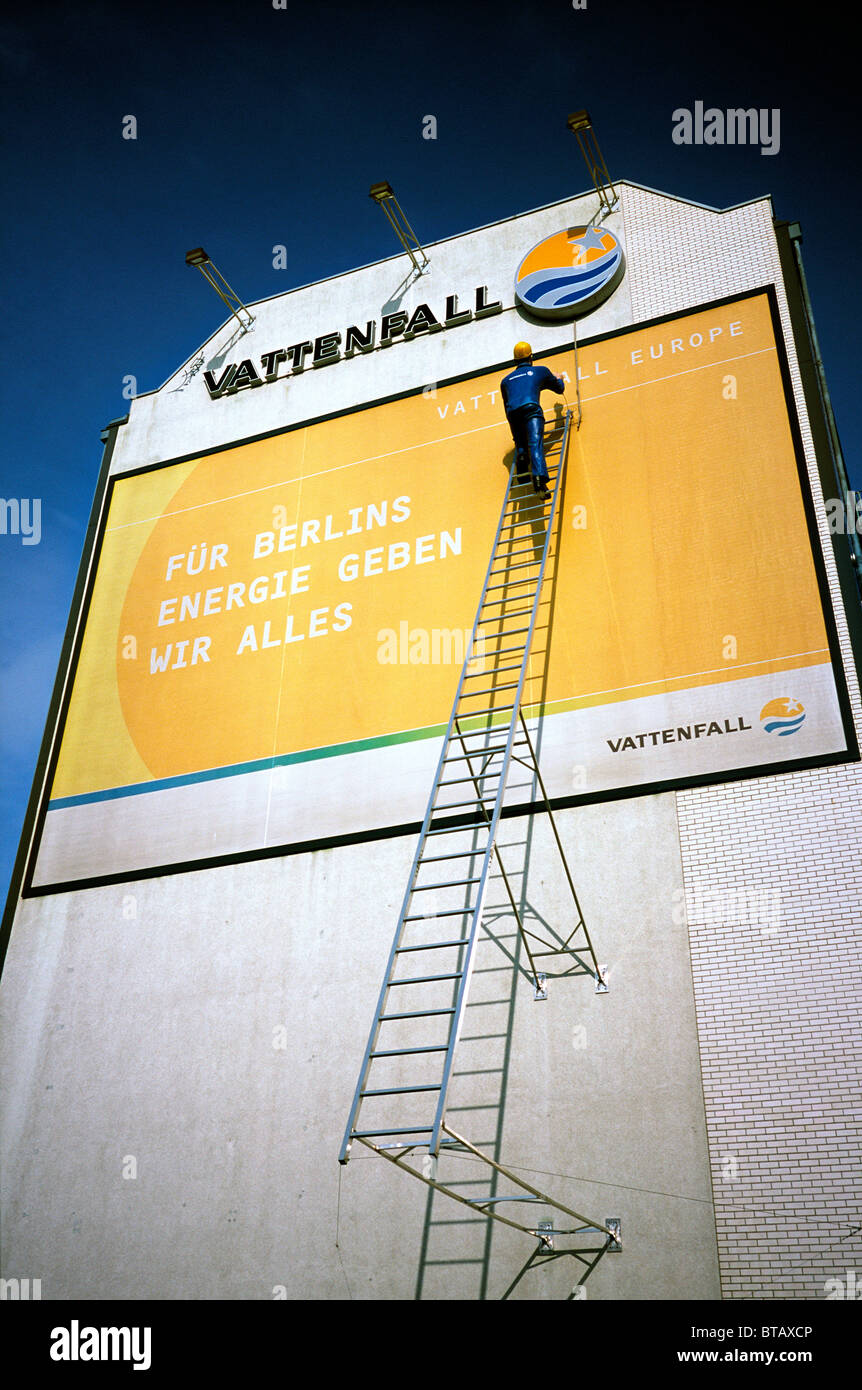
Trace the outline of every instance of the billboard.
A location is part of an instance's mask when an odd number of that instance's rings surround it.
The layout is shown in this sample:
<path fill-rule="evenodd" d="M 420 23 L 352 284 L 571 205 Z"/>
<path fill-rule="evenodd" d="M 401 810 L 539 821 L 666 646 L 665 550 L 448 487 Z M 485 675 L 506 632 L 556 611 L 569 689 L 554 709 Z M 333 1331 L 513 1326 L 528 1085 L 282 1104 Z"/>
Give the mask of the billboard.
<path fill-rule="evenodd" d="M 86 620 L 28 890 L 371 835 L 420 821 L 490 552 L 513 448 L 500 401 L 500 367 L 266 436 L 113 478 Z M 571 436 L 556 548 L 525 691 L 530 714 L 541 714 L 541 762 L 551 798 L 570 803 L 855 756 L 825 583 L 811 543 L 810 501 L 799 456 L 771 290 L 762 290 L 580 345 L 578 360 L 583 423 Z M 569 403 L 575 402 L 573 346 L 567 343 L 541 359 L 566 380 Z M 529 804 L 530 792 L 513 786 L 508 805 Z"/>

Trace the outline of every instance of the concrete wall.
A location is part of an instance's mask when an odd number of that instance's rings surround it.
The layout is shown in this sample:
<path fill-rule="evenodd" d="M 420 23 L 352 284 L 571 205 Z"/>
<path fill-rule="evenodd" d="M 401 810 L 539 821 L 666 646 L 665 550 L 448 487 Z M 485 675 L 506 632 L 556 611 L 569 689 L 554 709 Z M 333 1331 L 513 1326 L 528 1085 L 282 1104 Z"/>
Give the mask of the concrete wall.
<path fill-rule="evenodd" d="M 4 1036 L 15 1043 L 6 1065 L 4 1271 L 41 1278 L 44 1298 L 269 1298 L 283 1284 L 289 1298 L 451 1298 L 499 1297 L 534 1248 L 528 1237 L 498 1228 L 486 1249 L 486 1223 L 436 1194 L 428 1211 L 428 1189 L 360 1147 L 344 1170 L 336 1159 L 414 845 L 409 839 L 315 853 L 25 902 L 2 984 Z M 550 979 L 548 1001 L 535 1002 L 530 981 L 513 965 L 514 927 L 499 879 L 489 894 L 489 935 L 481 945 L 449 1111 L 450 1124 L 478 1144 L 498 1140 L 502 1162 L 590 1218 L 622 1217 L 625 1252 L 604 1257 L 588 1286 L 589 1298 L 717 1298 L 718 1274 L 689 952 L 684 924 L 673 921 L 674 894 L 683 886 L 673 796 L 667 795 L 559 814 L 559 825 L 600 959 L 609 964 L 610 991 L 599 996 L 590 977 Z M 532 909 L 559 930 L 572 920 L 572 905 L 546 821 L 505 821 L 503 860 Z M 566 1296 L 579 1273 L 570 1260 L 528 1274 L 516 1292 L 530 1298 Z M 460 1178 L 480 1166 L 451 1157 Z M 651 846 L 643 857 L 631 853 L 632 842 Z"/>
<path fill-rule="evenodd" d="M 534 1248 L 525 1237 L 461 1221 L 462 1211 L 364 1152 L 341 1170 L 335 1161 L 414 845 L 395 839 L 21 901 L 0 990 L 3 1038 L 3 1275 L 41 1279 L 44 1298 L 271 1298 L 278 1287 L 291 1298 L 497 1298 Z M 848 1032 L 858 1015 L 858 974 L 850 962 L 860 871 L 858 764 L 562 811 L 560 826 L 599 958 L 610 965 L 610 993 L 597 996 L 588 978 L 554 979 L 543 1003 L 511 960 L 511 921 L 494 919 L 479 958 L 468 1025 L 461 1050 L 450 1115 L 476 1141 L 495 1140 L 501 1159 L 591 1217 L 622 1217 L 624 1253 L 606 1256 L 587 1285 L 589 1298 L 824 1297 L 823 1281 L 845 1267 L 844 1227 L 858 1224 Z M 524 326 L 511 304 L 511 272 L 521 250 L 593 204 L 581 198 L 434 249 L 434 295 L 471 292 L 476 263 L 504 314 L 445 334 L 210 403 L 198 374 L 136 401 L 114 458 L 115 471 L 191 452 L 445 376 L 457 343 L 457 372 L 504 359 Z M 619 293 L 589 319 L 584 336 L 781 278 L 767 199 L 721 214 L 625 184 L 619 222 L 630 267 Z M 253 354 L 381 314 L 403 277 L 403 257 L 258 306 Z M 506 821 L 507 864 L 527 870 L 525 897 L 553 926 L 570 911 L 546 823 Z M 857 731 L 862 718 L 792 342 L 787 343 Z M 526 1274 L 516 1297 L 565 1297 L 574 1279 L 566 1260 Z M 764 917 L 739 891 L 781 893 Z M 559 341 L 560 329 L 529 329 L 536 348 Z M 206 348 L 215 361 L 229 330 Z M 407 286 L 411 304 L 432 295 Z"/>

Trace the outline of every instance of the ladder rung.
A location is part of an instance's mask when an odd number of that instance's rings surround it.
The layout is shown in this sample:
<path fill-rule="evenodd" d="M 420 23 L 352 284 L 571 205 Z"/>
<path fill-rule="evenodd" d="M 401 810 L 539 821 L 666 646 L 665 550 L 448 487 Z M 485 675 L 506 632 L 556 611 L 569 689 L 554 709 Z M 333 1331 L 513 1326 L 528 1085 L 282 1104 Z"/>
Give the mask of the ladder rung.
<path fill-rule="evenodd" d="M 500 706 L 492 706 L 482 710 L 476 711 L 471 711 L 464 717 L 472 719 L 480 717 L 484 715 L 493 713 L 498 714 L 515 708 L 514 702 L 509 704 Z M 479 692 L 472 692 L 471 697 L 477 693 Z M 477 731 L 467 731 L 471 733 Z"/>
<path fill-rule="evenodd" d="M 360 1096 L 365 1097 L 383 1095 L 403 1094 L 416 1092 L 439 1091 L 441 1088 L 441 1083 L 389 1088 L 378 1088 L 361 1091 Z"/>
<path fill-rule="evenodd" d="M 511 583 L 514 586 L 520 586 L 528 583 L 532 584 L 534 581 L 532 577 L 528 578 L 512 580 Z M 485 593 L 489 592 L 493 590 L 509 587 L 505 582 L 501 584 L 491 585 L 486 586 Z M 528 596 L 526 594 L 517 596 L 519 600 Z M 532 597 L 535 599 L 535 592 Z"/>
<path fill-rule="evenodd" d="M 397 1142 L 385 1144 L 376 1142 L 373 1146 L 376 1152 L 380 1153 L 385 1151 L 398 1149 L 407 1152 L 416 1147 L 416 1143 L 410 1144 L 403 1140 Z M 478 1259 L 475 1263 L 481 1263 Z"/>
<path fill-rule="evenodd" d="M 471 757 L 493 754 L 505 750 L 506 745 L 498 745 L 495 747 L 469 750 L 465 753 L 442 759 L 444 763 L 466 760 Z M 464 737 L 472 736 L 470 731 L 466 731 Z"/>
<path fill-rule="evenodd" d="M 463 833 L 466 831 L 484 830 L 488 827 L 481 822 L 467 821 L 468 822 L 459 821 L 457 825 L 449 826 L 431 827 L 426 831 L 426 835 L 449 834 Z M 472 852 L 479 854 L 486 852 L 478 849 Z"/>
<path fill-rule="evenodd" d="M 502 637 L 501 632 L 478 632 L 478 628 L 494 627 L 494 623 L 507 623 L 517 617 L 530 617 L 534 608 L 534 603 L 524 609 L 517 609 L 512 613 L 496 613 L 489 617 L 480 617 L 475 624 L 477 628 L 478 641 L 491 641 L 495 637 Z M 513 601 L 509 599 L 491 599 L 491 605 L 497 607 Z M 527 623 L 525 627 L 514 628 L 514 631 L 527 632 L 531 625 Z M 523 595 L 518 594 L 519 601 Z M 481 609 L 485 607 L 484 602 Z"/>
<path fill-rule="evenodd" d="M 506 525 L 519 525 L 524 524 L 517 521 L 507 521 Z M 542 505 L 549 499 L 544 498 L 546 499 L 542 499 Z M 527 509 L 522 509 L 525 510 Z"/>
<path fill-rule="evenodd" d="M 468 749 L 461 760 L 473 758 L 479 759 L 485 756 L 492 757 L 497 757 L 499 753 L 505 752 L 507 745 L 500 745 L 494 748 L 479 747 L 474 749 Z M 472 777 L 468 778 L 451 779 L 451 782 L 477 780 L 481 778 L 497 775 L 486 768 L 482 769 L 475 768 Z M 526 741 L 519 737 L 512 742 L 512 747 L 521 746 L 526 746 Z M 449 781 L 440 781 L 437 786 L 450 785 Z M 464 736 L 469 737 L 469 731 Z"/>
<path fill-rule="evenodd" d="M 512 612 L 499 615 L 495 618 L 485 619 L 480 621 L 491 623 L 501 621 L 505 621 L 510 618 L 528 615 L 532 613 L 532 608 L 528 608 L 521 610 L 516 610 Z M 480 608 L 480 612 L 485 606 L 499 606 L 504 605 L 511 600 L 503 599 L 490 601 L 487 605 L 483 604 Z"/>
<path fill-rule="evenodd" d="M 524 650 L 525 644 L 521 643 L 511 647 L 494 649 L 487 653 L 492 657 L 496 657 L 500 655 L 507 654 L 520 650 Z M 515 634 L 500 634 L 501 637 Z M 529 629 L 520 629 L 520 631 L 525 631 Z M 480 674 L 486 674 L 484 671 Z"/>
<path fill-rule="evenodd" d="M 518 515 L 518 508 L 506 514 L 515 517 L 517 514 L 519 520 L 505 523 L 508 525 L 514 526 L 519 525 L 531 525 L 535 527 L 545 526 L 546 522 L 544 512 L 545 502 L 539 508 L 521 508 Z"/>
<path fill-rule="evenodd" d="M 425 914 L 408 915 L 403 918 L 404 922 L 410 921 L 431 920 L 438 917 L 453 915 L 458 915 L 460 916 L 469 915 L 476 909 L 468 907 L 467 908 L 446 910 Z"/>
<path fill-rule="evenodd" d="M 513 636 L 530 632 L 530 624 L 509 630 L 505 629 L 483 636 L 482 640 L 484 649 L 482 655 L 493 657 L 504 654 L 507 649 L 503 648 L 496 649 L 485 644 L 504 641 Z M 508 650 L 523 649 L 525 643 L 521 643 Z"/>
<path fill-rule="evenodd" d="M 482 616 L 477 617 L 476 629 L 477 641 L 489 640 L 500 633 L 486 633 L 486 629 L 496 625 L 504 624 L 511 620 L 526 616 L 531 616 L 535 607 L 535 600 L 525 609 L 508 612 L 504 611 L 496 615 Z M 513 601 L 521 601 L 527 595 L 518 595 L 514 600 L 505 598 L 490 601 L 490 605 L 481 604 L 480 609 L 480 615 L 486 606 L 500 606 Z M 520 630 L 527 630 L 530 625 L 527 625 Z"/>
<path fill-rule="evenodd" d="M 458 817 L 455 825 L 433 825 L 426 831 L 426 835 L 436 835 L 441 834 L 445 835 L 460 834 L 466 831 L 483 831 L 488 828 L 484 825 L 464 821 L 462 817 Z M 486 850 L 481 847 L 475 847 L 466 852 L 472 854 L 482 855 Z"/>
<path fill-rule="evenodd" d="M 541 559 L 534 559 L 528 562 L 520 562 L 515 565 L 507 565 L 500 569 L 495 570 L 493 569 L 489 571 L 489 577 L 512 570 L 516 570 L 520 568 L 530 567 L 541 563 Z M 493 588 L 498 586 L 489 586 Z"/>
<path fill-rule="evenodd" d="M 514 491 L 519 488 L 528 487 L 530 490 L 527 496 L 528 498 L 534 495 L 539 496 L 536 492 L 532 477 L 525 483 L 515 482 L 514 486 L 510 491 Z M 548 477 L 549 482 L 555 480 L 558 469 L 553 463 L 549 466 Z"/>
<path fill-rule="evenodd" d="M 460 808 L 466 806 L 474 806 L 483 805 L 487 802 L 492 803 L 496 798 L 497 792 L 492 796 L 479 796 L 467 800 L 451 803 L 439 804 L 435 806 L 435 814 L 440 814 L 447 811 Z M 471 779 L 462 779 L 465 780 L 473 780 Z"/>
<path fill-rule="evenodd" d="M 423 1133 L 431 1134 L 434 1126 L 422 1126 L 420 1127 L 396 1128 L 381 1128 L 366 1130 L 356 1130 L 352 1131 L 352 1138 L 368 1138 L 377 1135 L 412 1134 Z"/>
<path fill-rule="evenodd" d="M 526 526 L 535 525 L 535 522 L 523 521 L 508 523 L 501 529 L 501 533 L 498 539 L 498 544 L 502 541 L 503 544 L 508 544 L 519 541 L 526 538 L 526 536 L 520 537 L 502 537 L 502 531 L 513 530 L 520 526 Z M 534 544 L 538 543 L 540 537 L 536 536 Z"/>
<path fill-rule="evenodd" d="M 559 467 L 552 462 L 548 463 L 548 457 L 552 460 L 558 452 L 556 443 L 550 443 L 546 451 L 546 463 L 549 478 L 556 475 Z M 527 480 L 515 480 L 515 486 L 533 486 L 532 474 Z"/>
<path fill-rule="evenodd" d="M 525 483 L 515 482 L 514 486 L 511 491 L 524 487 L 529 487 L 530 491 L 526 497 L 539 496 L 535 489 L 532 478 Z M 549 466 L 548 475 L 548 481 L 555 481 L 558 469 L 553 463 Z M 543 501 L 548 499 L 539 499 Z"/>
<path fill-rule="evenodd" d="M 474 748 L 465 748 L 464 753 L 447 758 L 443 761 L 448 762 L 462 761 L 472 758 L 479 758 L 486 755 L 489 757 L 494 756 L 506 746 L 504 745 L 481 745 Z M 475 737 L 481 738 L 486 731 L 480 730 L 476 731 L 466 730 L 459 736 L 459 740 Z M 503 727 L 500 732 L 505 733 L 507 727 L 511 729 L 511 718 L 508 725 Z M 451 746 L 457 746 L 454 737 L 451 742 Z"/>
<path fill-rule="evenodd" d="M 446 888 L 456 886 L 465 886 L 472 883 L 479 882 L 481 876 L 477 876 L 461 880 L 447 881 L 431 884 L 414 885 L 412 892 L 417 892 L 424 891 L 436 888 Z"/>
<path fill-rule="evenodd" d="M 424 1046 L 422 1047 L 408 1047 L 404 1048 L 372 1051 L 368 1054 L 369 1058 L 423 1054 L 435 1052 L 446 1052 L 449 1048 L 449 1043 Z"/>
<path fill-rule="evenodd" d="M 448 779 L 443 780 L 437 783 L 437 788 L 466 783 L 474 783 L 478 781 L 501 776 L 501 770 L 488 770 L 487 768 L 483 770 L 478 770 L 470 776 L 460 778 Z M 481 756 L 480 752 L 476 752 L 475 756 Z"/>
<path fill-rule="evenodd" d="M 518 521 L 507 521 L 506 525 L 525 525 L 524 517 L 536 518 L 540 512 L 544 512 L 548 498 L 539 498 L 538 502 L 531 502 L 529 507 L 523 506 L 524 498 L 518 498 L 513 504 L 511 499 L 506 504 L 506 508 L 502 516 L 517 516 Z"/>
<path fill-rule="evenodd" d="M 537 515 L 544 512 L 548 499 L 539 499 L 539 501 L 529 506 L 520 508 L 521 518 L 528 515 Z M 510 514 L 515 514 L 518 504 L 516 503 Z"/>
<path fill-rule="evenodd" d="M 436 784 L 439 787 L 474 781 L 498 775 L 497 771 L 492 770 L 489 765 L 490 761 L 506 751 L 507 744 L 493 748 L 481 747 L 470 749 L 462 756 L 444 761 L 468 761 L 472 759 L 485 759 L 485 766 L 473 768 L 469 776 L 441 780 Z M 523 740 L 516 740 L 515 743 L 523 743 Z"/>
<path fill-rule="evenodd" d="M 539 1202 L 543 1202 L 547 1199 L 537 1196 L 528 1196 L 522 1197 L 514 1195 L 494 1196 L 488 1196 L 480 1197 L 467 1197 L 463 1199 L 471 1204 L 480 1204 L 489 1205 L 507 1201 L 530 1202 L 534 1203 Z"/>
<path fill-rule="evenodd" d="M 449 948 L 469 943 L 470 938 L 458 938 L 449 941 L 426 943 L 410 946 L 396 948 L 395 954 L 425 950 Z"/>
<path fill-rule="evenodd" d="M 507 725 L 495 726 L 492 730 L 484 729 L 475 730 L 465 729 L 462 733 L 459 721 L 464 718 L 473 718 L 472 714 L 467 716 L 463 715 L 455 715 L 455 724 L 458 731 L 457 738 L 459 742 L 465 739 L 478 738 L 498 729 L 502 732 L 507 728 L 511 729 L 513 721 L 511 715 Z M 492 751 L 485 746 L 474 749 L 467 749 L 467 756 L 475 756 L 484 751 Z M 456 746 L 456 740 L 454 736 L 450 741 L 450 746 Z"/>
<path fill-rule="evenodd" d="M 519 669 L 523 663 L 511 663 L 495 668 L 495 674 L 500 671 L 511 669 Z M 467 673 L 464 679 L 469 679 L 483 677 L 487 677 L 488 673 L 483 671 L 475 673 Z"/>
<path fill-rule="evenodd" d="M 534 545 L 530 545 L 511 551 L 506 557 L 507 560 L 518 554 L 523 553 L 535 552 L 536 546 Z"/>
<path fill-rule="evenodd" d="M 387 988 L 423 983 L 435 982 L 443 980 L 458 979 L 463 975 L 463 971 L 455 971 L 421 977 L 412 977 L 400 979 L 390 979 Z"/>
<path fill-rule="evenodd" d="M 501 536 L 503 531 L 513 531 L 519 525 L 530 525 L 530 521 L 506 521 L 506 525 L 502 525 L 501 530 Z"/>
<path fill-rule="evenodd" d="M 498 615 L 479 619 L 483 627 L 506 623 L 511 619 L 529 615 L 532 619 L 535 610 L 535 602 L 529 608 L 512 613 L 503 612 Z M 489 633 L 481 638 L 482 641 L 493 641 L 505 636 L 511 635 L 516 631 L 528 631 L 530 624 L 507 633 L 505 630 Z M 493 601 L 494 605 L 508 603 L 508 599 Z"/>
<path fill-rule="evenodd" d="M 486 654 L 490 660 L 486 663 L 485 675 L 490 670 L 496 670 L 496 659 L 500 656 L 519 651 L 524 652 L 526 647 L 526 640 L 508 647 L 486 648 Z M 489 641 L 502 641 L 513 635 L 529 630 L 527 629 L 517 629 L 510 633 L 506 632 L 498 633 L 487 639 Z"/>
<path fill-rule="evenodd" d="M 454 1180 L 447 1181 L 447 1187 L 460 1187 L 480 1185 L 488 1180 L 484 1177 L 482 1178 Z M 441 1140 L 441 1145 L 454 1146 L 459 1142 L 450 1138 Z"/>
<path fill-rule="evenodd" d="M 452 852 L 448 854 L 423 857 L 419 862 L 420 866 L 431 862 L 435 862 L 462 857 L 473 857 L 482 855 L 483 851 L 475 849 L 463 850 L 465 851 Z"/>
<path fill-rule="evenodd" d="M 550 471 L 555 466 L 552 464 L 548 465 L 547 460 L 550 456 L 552 460 L 558 451 L 558 443 L 563 442 L 550 440 L 545 451 L 546 455 L 546 464 Z M 546 424 L 550 425 L 554 423 L 546 418 Z M 532 475 L 526 482 L 532 485 Z M 517 482 L 516 485 L 524 485 Z"/>
<path fill-rule="evenodd" d="M 451 1014 L 455 1012 L 455 1007 L 451 1008 L 415 1011 L 409 1011 L 377 1016 L 379 1022 L 397 1020 L 409 1018 L 437 1016 L 442 1015 Z"/>
<path fill-rule="evenodd" d="M 462 691 L 461 698 L 474 698 L 478 695 L 491 693 L 495 694 L 507 689 L 513 689 L 517 688 L 518 682 L 510 682 L 494 687 L 489 687 L 483 690 L 467 692 Z M 463 717 L 468 718 L 479 717 L 482 713 L 493 712 L 493 707 L 489 711 L 467 712 Z M 514 705 L 501 707 L 503 708 L 514 708 Z"/>
<path fill-rule="evenodd" d="M 483 635 L 478 639 L 484 642 L 496 640 L 503 637 L 514 635 L 519 632 L 528 632 L 531 625 L 525 625 L 519 628 L 507 631 L 503 630 Z M 513 618 L 532 614 L 532 608 L 514 614 L 504 613 L 494 618 L 481 620 L 484 625 L 503 624 Z"/>

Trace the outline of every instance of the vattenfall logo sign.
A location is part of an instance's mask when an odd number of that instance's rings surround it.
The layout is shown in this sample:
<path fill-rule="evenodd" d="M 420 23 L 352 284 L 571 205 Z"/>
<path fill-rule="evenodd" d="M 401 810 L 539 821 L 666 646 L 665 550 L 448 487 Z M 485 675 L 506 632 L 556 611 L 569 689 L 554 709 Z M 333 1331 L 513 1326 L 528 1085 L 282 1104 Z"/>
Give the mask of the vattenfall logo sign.
<path fill-rule="evenodd" d="M 211 400 L 303 373 L 307 368 L 318 369 L 355 356 L 390 347 L 397 340 L 410 341 L 423 334 L 447 330 L 502 312 L 502 302 L 489 300 L 486 285 L 475 288 L 473 308 L 461 308 L 457 294 L 447 295 L 442 315 L 423 302 L 410 313 L 401 309 L 361 325 L 351 324 L 343 332 L 334 330 L 262 354 L 259 368 L 251 358 L 226 365 L 218 376 L 210 369 L 202 374 Z M 542 240 L 527 253 L 516 272 L 514 287 L 517 304 L 536 318 L 570 320 L 591 312 L 616 289 L 626 269 L 622 246 L 607 228 L 579 226 L 562 230 Z"/>
<path fill-rule="evenodd" d="M 613 293 L 625 273 L 625 258 L 619 241 L 607 228 L 579 226 L 559 231 L 539 242 L 522 260 L 515 277 L 515 294 L 520 305 L 534 316 L 550 320 L 569 320 L 588 314 Z"/>

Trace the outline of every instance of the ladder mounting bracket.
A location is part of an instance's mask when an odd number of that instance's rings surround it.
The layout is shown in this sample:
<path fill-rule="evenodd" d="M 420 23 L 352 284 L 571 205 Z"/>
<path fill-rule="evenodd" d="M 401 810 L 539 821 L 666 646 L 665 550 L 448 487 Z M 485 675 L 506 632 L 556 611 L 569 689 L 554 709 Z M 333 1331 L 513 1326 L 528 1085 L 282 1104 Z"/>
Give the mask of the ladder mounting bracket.
<path fill-rule="evenodd" d="M 547 1000 L 548 996 L 546 984 L 548 975 L 541 973 L 536 976 L 536 983 L 534 989 L 534 1001 L 540 1001 Z"/>
<path fill-rule="evenodd" d="M 595 993 L 601 994 L 609 992 L 609 987 L 607 977 L 608 967 L 606 964 L 599 967 L 599 973 L 596 979 Z"/>
<path fill-rule="evenodd" d="M 542 1221 L 537 1223 L 537 1231 L 540 1241 L 540 1247 L 541 1251 L 554 1251 L 554 1224 L 552 1220 L 550 1221 Z"/>
<path fill-rule="evenodd" d="M 613 1233 L 613 1237 L 608 1246 L 608 1253 L 622 1252 L 621 1227 L 621 1218 L 606 1218 L 605 1226 Z"/>

